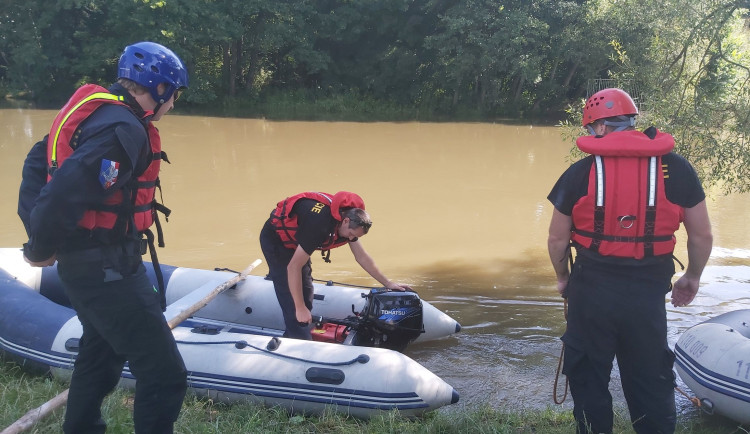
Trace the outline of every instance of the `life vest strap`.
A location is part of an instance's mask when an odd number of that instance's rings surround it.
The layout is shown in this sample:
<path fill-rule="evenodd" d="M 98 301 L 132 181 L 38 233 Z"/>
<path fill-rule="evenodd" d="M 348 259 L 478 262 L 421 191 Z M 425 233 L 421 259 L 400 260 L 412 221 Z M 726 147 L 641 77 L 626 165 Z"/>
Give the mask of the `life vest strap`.
<path fill-rule="evenodd" d="M 164 280 L 159 263 L 158 258 L 154 244 L 154 234 L 149 228 L 144 231 L 148 245 L 148 248 L 152 264 L 159 289 L 160 300 L 162 311 L 166 310 L 166 294 Z"/>
<path fill-rule="evenodd" d="M 581 235 L 595 240 L 604 241 L 624 242 L 635 243 L 642 243 L 650 241 L 657 242 L 666 241 L 670 241 L 673 239 L 673 235 L 654 235 L 638 236 L 634 237 L 630 236 L 622 236 L 604 235 L 604 234 L 577 229 L 573 229 L 574 232 Z"/>

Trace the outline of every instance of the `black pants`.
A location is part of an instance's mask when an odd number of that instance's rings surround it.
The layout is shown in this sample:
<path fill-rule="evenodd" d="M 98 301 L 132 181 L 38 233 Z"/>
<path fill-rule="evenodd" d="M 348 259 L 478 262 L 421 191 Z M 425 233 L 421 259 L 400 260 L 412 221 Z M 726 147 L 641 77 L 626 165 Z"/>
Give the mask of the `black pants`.
<path fill-rule="evenodd" d="M 174 424 L 179 414 L 186 391 L 186 369 L 160 305 L 160 296 L 147 277 L 142 263 L 133 275 L 104 283 L 100 270 L 85 274 L 86 264 L 60 262 L 58 267 L 65 289 L 83 327 L 79 353 L 74 366 L 63 428 L 65 433 L 104 433 L 106 428 L 100 410 L 104 398 L 117 385 L 126 360 L 132 374 L 136 379 L 133 419 L 135 433 L 172 433 Z"/>
<path fill-rule="evenodd" d="M 296 319 L 296 308 L 289 287 L 288 280 L 287 267 L 293 257 L 295 250 L 284 247 L 279 237 L 271 225 L 266 222 L 260 234 L 260 245 L 269 268 L 269 275 L 273 282 L 276 295 L 284 317 L 285 329 L 284 337 L 299 339 L 311 340 L 310 325 L 301 326 Z M 309 259 L 301 271 L 303 297 L 307 308 L 312 311 L 314 295 L 314 290 L 311 269 L 311 262 Z"/>
<path fill-rule="evenodd" d="M 614 358 L 617 358 L 623 390 L 628 406 L 634 430 L 639 433 L 674 433 L 676 417 L 674 395 L 675 378 L 672 369 L 675 354 L 668 348 L 665 299 L 674 270 L 672 261 L 646 266 L 614 266 L 610 264 L 600 264 L 579 255 L 574 265 L 567 290 L 569 304 L 567 329 L 563 337 L 565 348 L 563 372 L 568 376 L 574 407 L 574 412 L 579 432 L 611 433 L 613 422 L 612 398 L 608 388 Z"/>

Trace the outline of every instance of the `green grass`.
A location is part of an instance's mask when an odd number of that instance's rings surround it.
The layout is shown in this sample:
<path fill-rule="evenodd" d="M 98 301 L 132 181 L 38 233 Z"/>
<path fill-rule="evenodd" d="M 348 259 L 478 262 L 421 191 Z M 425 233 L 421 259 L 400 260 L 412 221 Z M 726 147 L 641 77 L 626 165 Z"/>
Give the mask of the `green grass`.
<path fill-rule="evenodd" d="M 369 420 L 361 420 L 330 412 L 317 416 L 289 415 L 285 410 L 252 404 L 222 404 L 188 395 L 175 428 L 176 433 L 333 433 L 427 433 L 431 434 L 466 433 L 575 433 L 575 424 L 570 412 L 552 408 L 537 410 L 494 409 L 490 407 L 450 409 L 433 412 L 419 419 L 407 419 L 394 412 L 384 413 Z M 64 390 L 68 385 L 43 375 L 30 374 L 11 361 L 0 359 L 0 428 L 7 427 L 31 409 L 37 407 Z M 105 400 L 102 410 L 110 434 L 132 433 L 132 394 L 130 390 L 118 389 Z M 677 432 L 698 434 L 719 433 L 747 433 L 748 431 L 727 420 L 701 416 L 698 420 L 680 421 Z M 35 433 L 59 433 L 65 411 L 61 407 L 28 431 Z M 623 410 L 616 414 L 615 433 L 633 433 Z"/>

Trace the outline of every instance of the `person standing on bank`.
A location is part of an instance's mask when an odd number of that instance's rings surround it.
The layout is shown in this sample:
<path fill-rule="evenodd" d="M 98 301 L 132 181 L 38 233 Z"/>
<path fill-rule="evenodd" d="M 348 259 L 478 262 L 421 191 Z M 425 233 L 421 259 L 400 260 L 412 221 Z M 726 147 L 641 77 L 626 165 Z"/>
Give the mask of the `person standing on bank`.
<path fill-rule="evenodd" d="M 49 135 L 33 146 L 24 163 L 18 210 L 30 239 L 24 245 L 24 257 L 32 266 L 45 267 L 58 263 L 57 270 L 67 295 L 79 318 L 83 331 L 71 381 L 63 428 L 64 433 L 103 433 L 107 429 L 100 412 L 103 399 L 117 384 L 126 360 L 136 381 L 133 416 L 135 433 L 171 433 L 181 408 L 187 385 L 185 366 L 163 313 L 164 295 L 150 283 L 141 256 L 150 244 L 153 259 L 153 235 L 149 228 L 157 219 L 156 211 L 169 212 L 155 198 L 160 161 L 167 156 L 162 152 L 159 134 L 153 123 L 169 112 L 182 91 L 188 86 L 188 73 L 181 59 L 165 46 L 151 42 L 139 42 L 125 48 L 118 63 L 118 81 L 108 89 L 90 83 L 79 88 L 55 118 Z"/>
<path fill-rule="evenodd" d="M 372 224 L 361 197 L 354 193 L 342 191 L 334 195 L 316 192 L 304 192 L 280 201 L 260 232 L 260 245 L 269 267 L 269 276 L 273 282 L 277 298 L 282 310 L 286 327 L 284 337 L 312 340 L 309 327 L 312 320 L 311 312 L 314 294 L 310 256 L 316 250 L 320 250 L 326 262 L 330 262 L 330 249 L 348 244 L 358 264 L 385 288 L 402 291 L 412 289 L 407 285 L 393 282 L 380 272 L 374 261 L 364 249 L 359 238 L 367 234 Z"/>
<path fill-rule="evenodd" d="M 673 353 L 668 346 L 665 295 L 672 287 L 672 305 L 679 307 L 688 305 L 697 293 L 701 275 L 712 250 L 712 234 L 703 190 L 695 171 L 688 161 L 673 152 L 674 138 L 651 127 L 642 132 L 634 130 L 637 108 L 630 96 L 619 88 L 600 90 L 588 99 L 583 111 L 583 125 L 592 135 L 578 138 L 577 146 L 589 155 L 566 169 L 547 198 L 555 206 L 549 230 L 548 247 L 560 294 L 568 300 L 567 329 L 562 338 L 565 345 L 563 371 L 569 380 L 578 432 L 611 433 L 613 428 L 612 398 L 608 388 L 614 357 L 618 362 L 622 385 L 634 430 L 639 433 L 671 433 L 675 431 L 676 415 L 674 394 Z M 670 285 L 674 271 L 673 252 L 676 241 L 674 235 L 682 222 L 687 232 L 688 266 L 683 276 Z M 570 274 L 567 267 L 570 245 L 574 246 L 577 254 Z"/>

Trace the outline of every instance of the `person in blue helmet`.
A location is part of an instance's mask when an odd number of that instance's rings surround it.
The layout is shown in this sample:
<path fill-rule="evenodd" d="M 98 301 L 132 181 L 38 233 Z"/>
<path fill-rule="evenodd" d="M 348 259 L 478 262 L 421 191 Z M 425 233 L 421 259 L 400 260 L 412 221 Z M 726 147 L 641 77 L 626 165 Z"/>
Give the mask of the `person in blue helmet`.
<path fill-rule="evenodd" d="M 138 42 L 125 48 L 119 60 L 117 82 L 107 89 L 91 83 L 78 89 L 57 115 L 47 136 L 32 147 L 24 163 L 19 194 L 18 212 L 29 237 L 23 248 L 25 260 L 33 266 L 43 267 L 55 264 L 66 294 L 77 313 L 83 330 L 73 371 L 63 427 L 64 433 L 103 433 L 107 428 L 100 411 L 103 400 L 117 385 L 126 362 L 136 382 L 133 416 L 135 433 L 171 433 L 181 408 L 187 385 L 186 369 L 163 313 L 165 305 L 161 275 L 157 272 L 159 289 L 151 283 L 141 257 L 150 247 L 152 260 L 158 269 L 151 226 L 156 223 L 159 244 L 163 246 L 157 211 L 168 214 L 169 210 L 155 201 L 160 163 L 167 160 L 154 124 L 172 109 L 181 92 L 188 87 L 188 73 L 182 60 L 168 48 L 154 42 Z"/>

